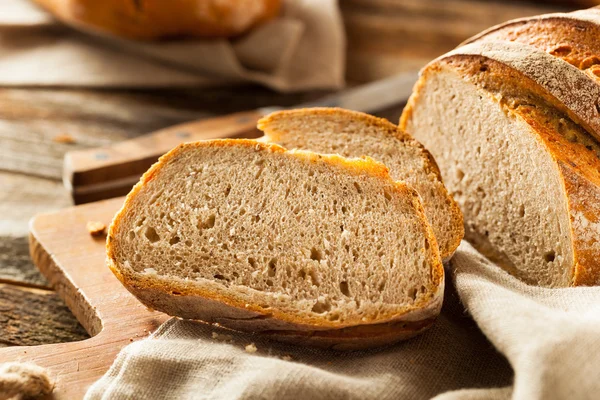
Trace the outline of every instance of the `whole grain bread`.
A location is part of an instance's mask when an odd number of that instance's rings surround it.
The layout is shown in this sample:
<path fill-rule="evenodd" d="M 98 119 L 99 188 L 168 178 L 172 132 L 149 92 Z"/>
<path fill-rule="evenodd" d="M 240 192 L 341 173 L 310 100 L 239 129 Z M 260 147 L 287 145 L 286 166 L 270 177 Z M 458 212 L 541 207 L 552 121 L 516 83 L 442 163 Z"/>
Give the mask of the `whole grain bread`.
<path fill-rule="evenodd" d="M 365 155 L 373 158 L 387 166 L 393 179 L 405 181 L 419 193 L 423 202 L 425 213 L 432 226 L 443 260 L 449 260 L 459 245 L 464 235 L 462 214 L 457 204 L 449 194 L 442 181 L 439 170 L 431 154 L 418 142 L 409 135 L 387 120 L 362 113 L 338 108 L 310 108 L 275 112 L 258 121 L 258 126 L 265 134 L 264 140 L 276 143 L 286 148 L 293 148 L 309 150 L 321 153 L 336 153 L 346 157 L 359 157 Z"/>
<path fill-rule="evenodd" d="M 92 31 L 108 33 L 124 38 L 146 40 L 180 37 L 190 37 L 211 38 L 236 36 L 244 33 L 252 28 L 273 18 L 280 12 L 281 0 L 145 0 L 124 1 L 117 0 L 33 0 L 38 4 L 64 22 Z"/>
<path fill-rule="evenodd" d="M 305 151 L 288 151 L 277 145 L 242 139 L 211 141 L 183 144 L 162 157 L 141 179 L 131 192 L 110 226 L 107 241 L 107 264 L 130 292 L 147 306 L 182 318 L 202 320 L 238 330 L 258 332 L 283 340 L 342 349 L 364 348 L 392 343 L 415 335 L 430 326 L 440 311 L 444 285 L 442 264 L 435 238 L 423 211 L 419 195 L 406 184 L 392 180 L 386 167 L 370 159 L 348 159 L 335 155 L 322 155 Z"/>
<path fill-rule="evenodd" d="M 598 9 L 558 16 L 552 15 L 510 22 L 487 31 L 425 67 L 399 124 L 424 144 L 435 156 L 447 186 L 462 208 L 465 218 L 466 238 L 510 272 L 529 283 L 545 286 L 600 285 L 600 117 L 598 81 L 584 66 L 599 57 L 597 35 L 584 35 L 579 31 L 598 32 Z M 561 39 L 569 45 L 561 51 L 558 36 L 572 32 L 577 38 Z M 554 24 L 558 33 L 551 33 Z"/>

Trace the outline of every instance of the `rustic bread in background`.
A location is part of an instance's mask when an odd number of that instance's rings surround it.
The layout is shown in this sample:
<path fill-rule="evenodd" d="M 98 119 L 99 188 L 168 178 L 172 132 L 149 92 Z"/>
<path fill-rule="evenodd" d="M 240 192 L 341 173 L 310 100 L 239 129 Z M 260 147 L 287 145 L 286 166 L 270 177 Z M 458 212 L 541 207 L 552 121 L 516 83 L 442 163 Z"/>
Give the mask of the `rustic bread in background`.
<path fill-rule="evenodd" d="M 187 37 L 212 38 L 237 36 L 276 16 L 280 9 L 280 0 L 136 0 L 130 1 L 114 0 L 33 0 L 61 20 L 76 25 L 126 38 L 149 40 L 166 38 Z"/>
<path fill-rule="evenodd" d="M 288 149 L 297 148 L 323 153 L 339 154 L 345 157 L 359 157 L 366 155 L 388 166 L 392 179 L 405 181 L 419 193 L 423 202 L 425 213 L 432 226 L 443 259 L 448 260 L 459 245 L 464 235 L 463 221 L 460 209 L 444 187 L 438 167 L 430 154 L 422 145 L 389 121 L 362 113 L 336 108 L 313 108 L 275 112 L 259 121 L 258 126 L 265 134 L 264 140 L 276 143 Z"/>
<path fill-rule="evenodd" d="M 548 16 L 512 22 L 490 29 L 467 44 L 430 63 L 423 71 L 399 125 L 423 143 L 435 156 L 447 186 L 461 207 L 465 218 L 466 237 L 480 250 L 516 276 L 529 283 L 547 286 L 600 285 L 600 143 L 599 88 L 593 70 L 600 57 L 598 42 L 600 15 L 598 10 L 593 9 L 569 14 Z"/>
<path fill-rule="evenodd" d="M 392 181 L 386 167 L 370 159 L 351 159 L 302 151 L 286 151 L 280 146 L 248 140 L 216 140 L 181 145 L 160 159 L 132 190 L 110 227 L 107 242 L 108 264 L 124 285 L 147 306 L 179 317 L 214 322 L 233 329 L 266 333 L 279 339 L 341 349 L 364 348 L 391 343 L 413 336 L 430 326 L 440 310 L 444 285 L 442 264 L 435 238 L 424 214 L 418 194 L 404 183 Z"/>

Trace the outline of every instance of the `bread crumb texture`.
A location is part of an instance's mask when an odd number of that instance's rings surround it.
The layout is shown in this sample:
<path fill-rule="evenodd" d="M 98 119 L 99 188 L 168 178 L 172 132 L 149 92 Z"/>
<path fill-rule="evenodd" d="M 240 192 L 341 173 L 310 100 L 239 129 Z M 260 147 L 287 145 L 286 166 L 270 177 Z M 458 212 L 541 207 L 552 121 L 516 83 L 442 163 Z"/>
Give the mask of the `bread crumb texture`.
<path fill-rule="evenodd" d="M 393 321 L 411 312 L 423 312 L 410 321 L 429 320 L 438 313 L 443 289 L 443 272 L 438 247 L 417 193 L 405 184 L 394 182 L 383 165 L 370 159 L 352 159 L 303 151 L 285 151 L 282 147 L 249 140 L 217 140 L 182 145 L 162 158 L 135 187 L 109 229 L 108 246 L 109 264 L 117 276 L 136 294 L 147 287 L 153 294 L 140 299 L 153 308 L 181 316 L 229 325 L 244 315 L 249 325 L 282 328 L 276 320 L 313 326 L 341 328 L 350 326 Z M 173 306 L 187 296 L 195 296 L 212 301 L 201 306 Z"/>

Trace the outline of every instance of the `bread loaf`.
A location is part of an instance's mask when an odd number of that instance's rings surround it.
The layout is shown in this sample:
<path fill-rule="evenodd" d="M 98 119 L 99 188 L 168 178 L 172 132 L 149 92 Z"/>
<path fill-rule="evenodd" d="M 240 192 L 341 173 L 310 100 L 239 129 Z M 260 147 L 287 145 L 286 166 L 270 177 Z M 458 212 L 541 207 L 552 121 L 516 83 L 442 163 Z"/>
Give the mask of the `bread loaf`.
<path fill-rule="evenodd" d="M 600 62 L 600 10 L 592 9 L 568 14 L 556 14 L 513 21 L 490 29 L 468 41 L 462 46 L 430 63 L 424 69 L 400 121 L 400 126 L 424 144 L 436 158 L 447 186 L 461 207 L 465 218 L 466 238 L 511 273 L 529 283 L 550 287 L 600 284 L 600 89 L 596 67 Z"/>
<path fill-rule="evenodd" d="M 258 126 L 265 134 L 265 140 L 279 144 L 286 148 L 304 149 L 322 153 L 336 153 L 346 157 L 359 157 L 366 155 L 380 161 L 390 169 L 392 179 L 404 181 L 417 190 L 422 199 L 426 215 L 432 226 L 443 259 L 448 260 L 459 245 L 464 235 L 462 214 L 456 203 L 448 193 L 442 181 L 439 170 L 432 156 L 422 145 L 389 121 L 362 113 L 336 108 L 314 108 L 275 112 L 259 121 Z"/>
<path fill-rule="evenodd" d="M 279 13 L 280 0 L 136 0 L 129 1 L 116 0 L 33 0 L 64 22 L 87 29 L 108 33 L 125 38 L 147 40 L 180 37 L 194 37 L 207 38 L 236 36 L 244 33 L 255 26 L 271 19 Z"/>
<path fill-rule="evenodd" d="M 107 241 L 108 265 L 125 286 L 147 306 L 179 317 L 217 323 L 233 329 L 263 333 L 279 339 L 341 349 L 364 348 L 391 343 L 413 336 L 430 326 L 440 310 L 443 292 L 443 269 L 436 240 L 424 214 L 418 194 L 404 183 L 393 181 L 384 165 L 369 159 L 352 159 L 303 151 L 287 151 L 279 146 L 248 140 L 216 140 L 181 145 L 160 159 L 133 189 L 110 226 Z"/>

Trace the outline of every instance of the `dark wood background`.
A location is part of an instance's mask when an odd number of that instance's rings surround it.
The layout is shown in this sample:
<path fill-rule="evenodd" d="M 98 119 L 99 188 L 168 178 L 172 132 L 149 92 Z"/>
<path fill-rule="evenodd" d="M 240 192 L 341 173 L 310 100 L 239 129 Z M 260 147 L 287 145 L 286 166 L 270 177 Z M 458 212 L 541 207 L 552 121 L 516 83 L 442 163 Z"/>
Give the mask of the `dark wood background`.
<path fill-rule="evenodd" d="M 28 220 L 36 213 L 60 209 L 71 205 L 71 200 L 61 181 L 62 158 L 66 151 L 111 143 L 181 122 L 271 105 L 289 105 L 323 96 L 323 91 L 282 95 L 256 85 L 231 88 L 139 91 L 123 90 L 95 90 L 11 88 L 0 88 L 0 346 L 31 345 L 78 340 L 89 337 L 31 262 L 28 253 Z M 511 18 L 575 8 L 574 2 L 567 6 L 554 3 L 537 4 L 519 1 L 417 0 L 340 0 L 348 39 L 347 76 L 350 84 L 374 80 L 399 72 L 421 67 L 429 60 L 451 49 L 468 37 L 487 27 Z M 402 109 L 398 106 L 379 114 L 396 123 Z M 70 135 L 75 141 L 70 144 L 55 141 L 56 135 Z"/>

